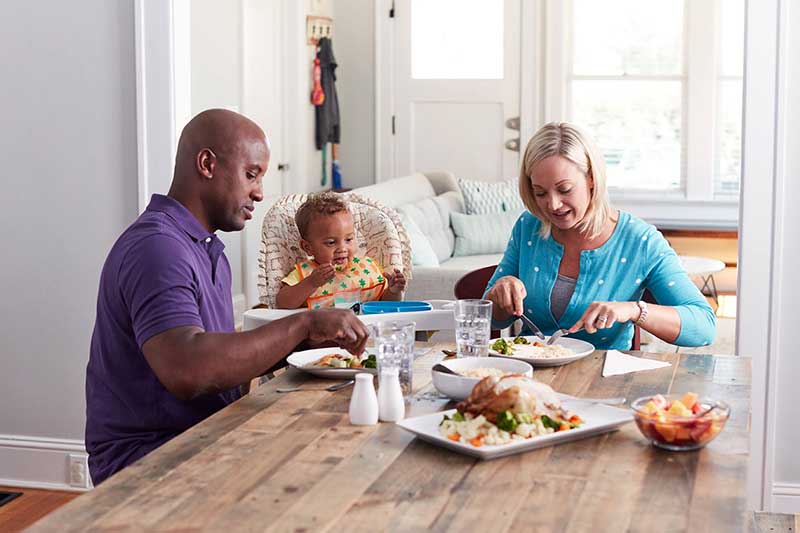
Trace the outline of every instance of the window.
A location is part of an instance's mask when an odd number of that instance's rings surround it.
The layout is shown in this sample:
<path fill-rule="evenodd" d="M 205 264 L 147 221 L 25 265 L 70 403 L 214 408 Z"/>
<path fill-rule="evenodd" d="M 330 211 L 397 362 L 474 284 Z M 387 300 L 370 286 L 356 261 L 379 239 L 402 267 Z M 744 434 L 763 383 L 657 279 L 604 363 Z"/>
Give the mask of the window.
<path fill-rule="evenodd" d="M 611 196 L 694 201 L 737 201 L 740 169 L 744 0 L 681 1 L 677 0 L 574 0 L 547 3 L 547 27 L 546 62 L 547 95 L 544 103 L 548 120 L 569 120 L 585 126 L 595 138 L 605 156 Z"/>
<path fill-rule="evenodd" d="M 504 0 L 414 0 L 411 4 L 411 71 L 413 79 L 503 79 Z"/>

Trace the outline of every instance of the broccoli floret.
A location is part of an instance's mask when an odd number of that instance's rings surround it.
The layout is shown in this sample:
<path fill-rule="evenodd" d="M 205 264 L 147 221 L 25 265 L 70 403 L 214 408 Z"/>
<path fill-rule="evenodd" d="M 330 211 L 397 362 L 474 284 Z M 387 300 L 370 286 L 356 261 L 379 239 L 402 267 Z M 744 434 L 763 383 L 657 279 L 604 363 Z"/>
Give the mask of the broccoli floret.
<path fill-rule="evenodd" d="M 553 429 L 556 430 L 560 429 L 560 423 L 551 419 L 550 417 L 546 415 L 542 415 L 541 418 L 542 423 L 546 428 L 548 427 Z"/>
<path fill-rule="evenodd" d="M 513 353 L 513 349 L 509 343 L 504 339 L 500 338 L 492 344 L 491 348 L 497 352 L 501 354 L 507 355 L 511 355 Z"/>
<path fill-rule="evenodd" d="M 522 345 L 530 344 L 528 340 L 524 337 L 520 336 L 518 336 L 512 340 L 513 344 L 524 344 Z"/>
<path fill-rule="evenodd" d="M 511 412 L 507 410 L 502 413 L 498 415 L 496 424 L 499 429 L 506 431 L 510 433 L 514 431 L 518 425 L 518 423 L 515 417 Z"/>
<path fill-rule="evenodd" d="M 362 364 L 364 368 L 377 368 L 377 363 L 376 356 L 373 354 L 369 354 L 367 358 L 362 361 Z"/>
<path fill-rule="evenodd" d="M 452 420 L 456 422 L 461 422 L 465 421 L 465 419 L 464 414 L 458 411 L 456 411 L 453 415 Z"/>

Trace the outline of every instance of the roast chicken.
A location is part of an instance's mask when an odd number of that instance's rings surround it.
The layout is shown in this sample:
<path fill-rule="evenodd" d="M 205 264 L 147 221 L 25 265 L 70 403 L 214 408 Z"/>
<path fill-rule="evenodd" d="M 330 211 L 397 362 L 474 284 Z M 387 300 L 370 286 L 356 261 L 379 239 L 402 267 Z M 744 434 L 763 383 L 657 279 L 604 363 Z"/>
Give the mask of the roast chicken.
<path fill-rule="evenodd" d="M 561 403 L 556 393 L 550 386 L 520 374 L 511 374 L 501 378 L 495 377 L 486 377 L 477 384 L 468 398 L 457 405 L 458 412 L 468 413 L 476 417 L 482 414 L 489 422 L 496 423 L 498 415 L 506 411 L 516 414 L 529 414 L 534 417 L 545 414 L 554 420 L 564 420 L 569 418 L 570 414 L 562 408 Z"/>

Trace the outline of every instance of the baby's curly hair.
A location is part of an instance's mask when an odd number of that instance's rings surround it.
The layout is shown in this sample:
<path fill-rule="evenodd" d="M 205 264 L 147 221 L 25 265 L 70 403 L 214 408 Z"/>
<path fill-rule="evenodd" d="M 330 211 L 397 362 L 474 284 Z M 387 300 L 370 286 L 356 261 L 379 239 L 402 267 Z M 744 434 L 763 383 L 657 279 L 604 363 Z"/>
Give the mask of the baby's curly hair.
<path fill-rule="evenodd" d="M 307 199 L 298 209 L 295 216 L 295 221 L 302 238 L 306 238 L 309 227 L 315 218 L 322 215 L 331 215 L 342 212 L 350 212 L 346 201 L 340 194 L 333 192 L 328 191 L 308 195 Z"/>

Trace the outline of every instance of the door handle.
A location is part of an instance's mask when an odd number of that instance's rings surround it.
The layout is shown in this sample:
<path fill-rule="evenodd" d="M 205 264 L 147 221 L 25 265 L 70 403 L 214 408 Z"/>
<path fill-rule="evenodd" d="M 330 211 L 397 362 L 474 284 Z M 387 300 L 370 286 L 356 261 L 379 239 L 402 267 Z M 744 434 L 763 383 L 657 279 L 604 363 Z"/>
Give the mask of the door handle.
<path fill-rule="evenodd" d="M 505 148 L 512 151 L 517 152 L 521 151 L 520 150 L 520 139 L 518 138 L 514 138 L 507 140 L 504 144 Z"/>
<path fill-rule="evenodd" d="M 277 170 L 280 171 L 287 171 L 291 168 L 290 167 L 289 163 L 279 163 L 277 167 Z"/>
<path fill-rule="evenodd" d="M 514 117 L 507 119 L 505 122 L 505 127 L 512 130 L 519 131 L 520 129 L 520 117 Z"/>

